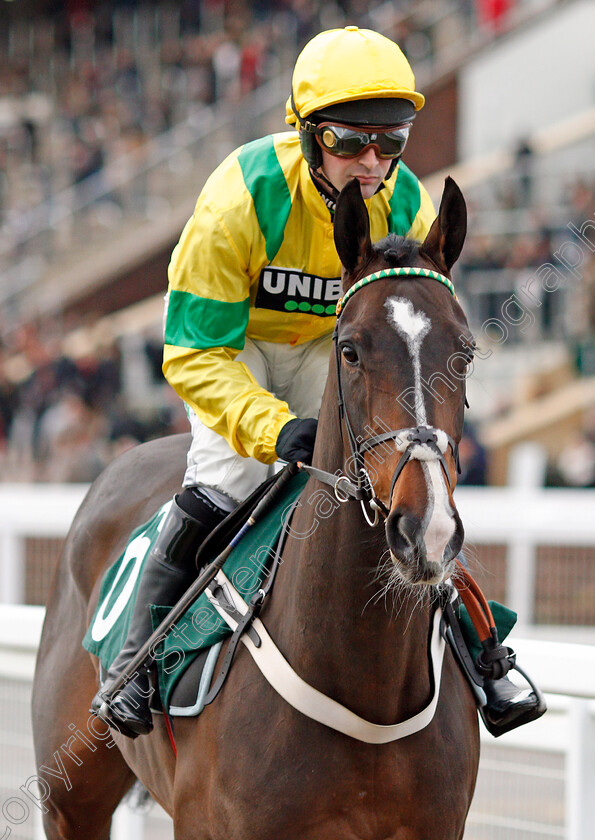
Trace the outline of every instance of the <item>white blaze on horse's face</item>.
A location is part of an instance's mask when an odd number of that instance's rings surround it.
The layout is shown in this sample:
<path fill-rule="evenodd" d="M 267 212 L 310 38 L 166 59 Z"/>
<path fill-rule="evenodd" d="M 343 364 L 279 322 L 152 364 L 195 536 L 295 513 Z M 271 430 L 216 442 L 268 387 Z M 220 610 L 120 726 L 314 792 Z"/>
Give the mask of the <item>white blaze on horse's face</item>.
<path fill-rule="evenodd" d="M 422 312 L 415 312 L 411 301 L 402 298 L 390 297 L 384 302 L 388 312 L 388 318 L 389 322 L 406 342 L 412 361 L 414 373 L 415 405 L 417 425 L 427 425 L 427 420 L 421 382 L 421 369 L 420 352 L 422 341 L 431 329 L 431 320 Z"/>
<path fill-rule="evenodd" d="M 447 484 L 440 463 L 429 449 L 415 456 L 420 460 L 426 481 L 427 491 L 427 506 L 422 526 L 428 563 L 437 564 L 436 573 L 437 580 L 427 583 L 438 583 L 444 578 L 442 564 L 444 552 L 455 532 L 454 512 L 449 501 Z M 388 321 L 406 343 L 412 362 L 414 378 L 416 425 L 427 425 L 427 416 L 422 385 L 421 368 L 421 347 L 423 340 L 432 328 L 431 321 L 423 311 L 415 311 L 411 300 L 392 296 L 385 301 Z"/>

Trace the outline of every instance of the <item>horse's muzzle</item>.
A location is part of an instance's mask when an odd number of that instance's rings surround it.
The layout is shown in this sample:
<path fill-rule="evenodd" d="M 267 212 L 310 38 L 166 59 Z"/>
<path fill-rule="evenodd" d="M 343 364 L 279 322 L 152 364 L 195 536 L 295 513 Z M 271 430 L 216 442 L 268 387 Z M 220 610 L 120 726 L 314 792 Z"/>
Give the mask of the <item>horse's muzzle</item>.
<path fill-rule="evenodd" d="M 446 523 L 442 534 L 432 533 L 431 540 L 427 540 L 427 529 L 419 516 L 401 506 L 397 506 L 390 513 L 385 524 L 387 541 L 396 570 L 404 582 L 413 585 L 431 586 L 440 584 L 452 574 L 455 560 L 463 545 L 464 535 L 463 526 L 457 511 L 453 511 L 450 523 Z"/>

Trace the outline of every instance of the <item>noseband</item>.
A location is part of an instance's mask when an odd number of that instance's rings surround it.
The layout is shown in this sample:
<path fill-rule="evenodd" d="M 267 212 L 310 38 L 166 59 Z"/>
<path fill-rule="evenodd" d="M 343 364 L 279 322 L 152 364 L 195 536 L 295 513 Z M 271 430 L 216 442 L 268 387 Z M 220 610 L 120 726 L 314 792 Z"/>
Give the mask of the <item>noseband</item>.
<path fill-rule="evenodd" d="M 411 460 L 427 461 L 438 460 L 443 468 L 451 492 L 453 488 L 445 457 L 446 450 L 450 447 L 459 473 L 460 469 L 458 444 L 442 430 L 428 426 L 391 430 L 363 439 L 355 435 L 348 416 L 343 395 L 338 337 L 340 318 L 348 302 L 357 291 L 377 280 L 400 276 L 426 277 L 442 283 L 456 299 L 454 287 L 450 279 L 435 271 L 416 267 L 387 268 L 366 276 L 355 283 L 337 303 L 337 321 L 333 334 L 337 375 L 339 413 L 344 422 L 357 478 L 355 484 L 344 475 L 337 476 L 309 466 L 302 467 L 315 477 L 332 486 L 339 501 L 345 501 L 352 498 L 360 501 L 367 521 L 371 525 L 377 524 L 380 510 L 386 517 L 390 511 L 382 501 L 376 497 L 365 467 L 364 453 L 389 440 L 395 440 L 397 451 L 402 453 L 392 477 L 389 498 L 390 505 L 395 485 L 405 465 Z M 369 517 L 364 502 L 369 503 L 375 512 L 373 522 Z"/>

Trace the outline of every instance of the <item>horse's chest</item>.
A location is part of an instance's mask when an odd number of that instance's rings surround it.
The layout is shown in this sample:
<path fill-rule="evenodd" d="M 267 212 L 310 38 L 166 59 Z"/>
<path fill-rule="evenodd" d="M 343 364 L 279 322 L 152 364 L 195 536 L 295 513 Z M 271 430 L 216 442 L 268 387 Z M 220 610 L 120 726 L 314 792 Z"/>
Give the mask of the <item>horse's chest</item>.
<path fill-rule="evenodd" d="M 322 732 L 316 723 L 298 721 L 292 726 L 286 717 L 268 725 L 263 719 L 260 735 L 250 746 L 236 744 L 236 750 L 219 756 L 223 762 L 216 785 L 210 789 L 209 811 L 220 814 L 220 832 L 212 835 L 217 840 L 252 840 L 349 840 L 426 840 L 431 836 L 439 840 L 458 838 L 467 805 L 458 795 L 448 762 L 439 763 L 426 757 L 433 748 L 422 738 L 381 746 L 364 745 L 333 732 Z M 436 821 L 444 827 L 444 834 L 436 829 Z M 451 825 L 442 815 L 450 811 Z"/>
<path fill-rule="evenodd" d="M 454 714 L 442 701 L 431 725 L 413 736 L 383 745 L 366 744 L 336 732 L 308 718 L 293 709 L 265 682 L 250 660 L 242 656 L 232 672 L 224 693 L 199 721 L 200 743 L 195 742 L 194 765 L 198 780 L 204 775 L 208 783 L 201 789 L 199 811 L 213 816 L 214 822 L 208 840 L 346 840 L 455 840 L 461 836 L 475 777 L 477 748 L 470 736 L 477 728 L 470 725 L 475 712 L 472 699 L 464 693 L 460 699 L 469 699 L 469 716 L 462 701 Z M 449 689 L 458 672 L 447 665 L 446 674 Z"/>

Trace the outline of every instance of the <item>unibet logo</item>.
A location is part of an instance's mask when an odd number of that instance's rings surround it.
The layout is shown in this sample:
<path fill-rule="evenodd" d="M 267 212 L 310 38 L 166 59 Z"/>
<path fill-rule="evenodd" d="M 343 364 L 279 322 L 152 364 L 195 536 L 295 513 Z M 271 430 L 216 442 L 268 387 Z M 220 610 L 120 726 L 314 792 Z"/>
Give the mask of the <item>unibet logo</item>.
<path fill-rule="evenodd" d="M 325 278 L 312 275 L 293 269 L 266 267 L 261 273 L 255 304 L 256 308 L 262 308 L 287 312 L 301 312 L 324 317 L 334 316 L 336 311 L 336 303 L 341 294 L 341 277 Z"/>

